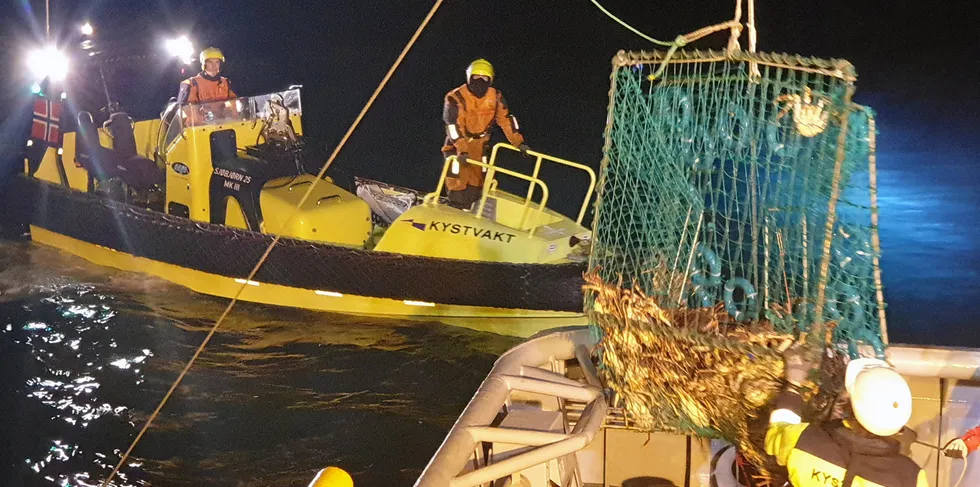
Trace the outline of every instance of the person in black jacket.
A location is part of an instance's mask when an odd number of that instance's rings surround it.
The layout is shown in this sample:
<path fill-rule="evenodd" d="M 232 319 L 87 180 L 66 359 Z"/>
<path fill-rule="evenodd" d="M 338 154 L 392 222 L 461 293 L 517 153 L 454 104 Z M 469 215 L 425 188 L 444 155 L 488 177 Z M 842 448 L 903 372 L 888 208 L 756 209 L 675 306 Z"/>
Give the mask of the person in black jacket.
<path fill-rule="evenodd" d="M 771 415 L 765 443 L 767 453 L 776 457 L 779 464 L 787 467 L 790 481 L 794 487 L 928 487 L 926 473 L 913 460 L 902 454 L 902 444 L 899 437 L 911 415 L 911 392 L 905 380 L 885 362 L 877 359 L 854 359 L 848 365 L 845 377 L 845 389 L 849 395 L 854 418 L 823 423 L 803 423 L 801 416 L 803 404 L 798 389 L 812 367 L 805 363 L 800 349 L 794 346 L 785 353 L 787 387 L 777 398 L 777 408 Z"/>

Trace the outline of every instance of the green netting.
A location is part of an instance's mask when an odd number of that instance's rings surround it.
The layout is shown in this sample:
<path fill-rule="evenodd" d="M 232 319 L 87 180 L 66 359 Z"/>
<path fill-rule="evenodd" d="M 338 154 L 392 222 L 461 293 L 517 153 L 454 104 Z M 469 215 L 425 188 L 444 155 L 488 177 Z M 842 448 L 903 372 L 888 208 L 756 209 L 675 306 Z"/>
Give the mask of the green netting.
<path fill-rule="evenodd" d="M 614 62 L 606 148 L 598 194 L 590 269 L 606 282 L 636 282 L 641 291 L 666 307 L 724 307 L 735 322 L 769 321 L 777 332 L 810 331 L 815 323 L 831 322 L 837 343 L 873 345 L 879 354 L 882 349 L 883 304 L 876 283 L 878 264 L 872 221 L 873 162 L 872 113 L 851 102 L 855 76 L 847 61 L 823 61 L 783 55 L 732 54 L 693 51 L 675 53 L 658 79 L 651 79 L 663 61 L 663 53 L 620 53 Z"/>

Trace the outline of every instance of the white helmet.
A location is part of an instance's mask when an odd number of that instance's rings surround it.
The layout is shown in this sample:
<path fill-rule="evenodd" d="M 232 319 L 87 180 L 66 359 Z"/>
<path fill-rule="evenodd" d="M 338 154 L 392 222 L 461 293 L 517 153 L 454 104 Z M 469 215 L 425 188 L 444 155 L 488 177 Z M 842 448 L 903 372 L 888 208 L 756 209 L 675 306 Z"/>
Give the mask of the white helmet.
<path fill-rule="evenodd" d="M 911 417 L 912 405 L 911 391 L 905 379 L 884 361 L 870 358 L 861 358 L 850 361 L 845 374 L 845 388 L 850 396 L 852 408 L 857 421 L 870 432 L 879 436 L 890 436 L 896 434 L 904 427 Z"/>

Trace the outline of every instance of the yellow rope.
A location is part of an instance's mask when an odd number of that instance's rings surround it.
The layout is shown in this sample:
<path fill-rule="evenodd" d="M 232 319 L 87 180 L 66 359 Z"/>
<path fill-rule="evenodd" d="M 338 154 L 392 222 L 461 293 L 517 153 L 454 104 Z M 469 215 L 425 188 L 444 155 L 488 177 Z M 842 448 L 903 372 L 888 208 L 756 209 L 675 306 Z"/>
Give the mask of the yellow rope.
<path fill-rule="evenodd" d="M 736 16 L 735 20 L 730 21 L 702 28 L 687 34 L 677 36 L 674 41 L 670 42 L 657 40 L 641 32 L 610 12 L 599 3 L 598 0 L 592 0 L 593 4 L 606 15 L 627 29 L 648 41 L 658 45 L 669 48 L 660 66 L 656 72 L 648 77 L 651 81 L 660 77 L 665 69 L 669 61 L 677 49 L 708 35 L 722 30 L 731 29 L 733 38 L 737 38 L 738 34 L 741 30 L 741 25 L 740 21 L 741 13 L 740 0 L 736 8 Z"/>
<path fill-rule="evenodd" d="M 871 241 L 873 253 L 874 275 L 881 338 L 884 345 L 888 345 L 888 335 L 880 264 L 881 248 L 879 230 L 879 213 L 877 193 L 876 148 L 876 124 L 873 115 L 869 110 L 865 109 L 868 119 L 869 172 L 871 215 Z"/>
<path fill-rule="evenodd" d="M 671 47 L 676 44 L 673 42 L 661 41 L 653 38 L 641 32 L 616 16 L 603 7 L 597 0 L 592 0 L 592 3 L 601 11 L 615 21 L 632 32 L 645 39 L 655 44 L 666 47 Z"/>
<path fill-rule="evenodd" d="M 723 30 L 730 29 L 734 31 L 741 29 L 741 24 L 734 20 L 705 27 L 689 33 L 677 37 L 664 57 L 659 68 L 656 72 L 648 77 L 652 81 L 660 77 L 677 49 L 683 47 L 689 43 L 696 41 L 706 36 Z"/>
<path fill-rule="evenodd" d="M 657 40 L 641 32 L 607 10 L 596 0 L 592 0 L 593 4 L 606 15 L 627 29 L 648 41 L 661 46 L 669 48 L 658 70 L 648 77 L 651 81 L 660 77 L 676 50 L 701 38 L 719 31 L 728 29 L 732 31 L 729 50 L 738 48 L 737 39 L 740 34 L 742 26 L 740 21 L 741 17 L 741 0 L 737 0 L 735 19 L 730 21 L 702 28 L 684 35 L 677 36 L 674 41 L 670 42 Z"/>
<path fill-rule="evenodd" d="M 199 356 L 203 351 L 216 331 L 233 308 L 247 284 L 251 281 L 279 241 L 281 237 L 276 235 L 262 256 L 251 271 L 228 305 L 176 379 L 120 460 L 107 479 L 102 483 L 102 487 L 107 487 L 111 481 L 126 461 L 136 446 Z M 316 185 L 322 178 L 365 115 L 427 25 L 442 4 L 443 0 L 437 0 L 397 59 L 387 73 L 318 174 L 316 180 L 311 184 L 282 228 L 286 228 L 295 215 L 297 210 L 305 203 Z"/>
<path fill-rule="evenodd" d="M 741 34 L 742 1 L 743 0 L 736 0 L 736 2 L 733 21 L 738 23 L 738 27 L 732 29 L 731 32 L 727 48 L 727 52 L 729 57 L 736 51 L 740 50 L 740 46 L 738 40 Z"/>

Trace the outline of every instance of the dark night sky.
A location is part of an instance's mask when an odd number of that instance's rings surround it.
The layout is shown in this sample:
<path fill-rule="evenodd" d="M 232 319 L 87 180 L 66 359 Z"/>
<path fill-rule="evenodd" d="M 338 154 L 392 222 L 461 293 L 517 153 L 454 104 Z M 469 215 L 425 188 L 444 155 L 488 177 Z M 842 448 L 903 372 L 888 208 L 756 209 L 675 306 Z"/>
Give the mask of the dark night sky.
<path fill-rule="evenodd" d="M 914 189 L 922 200 L 915 209 L 882 206 L 886 285 L 891 278 L 892 311 L 929 308 L 909 280 L 917 277 L 917 262 L 950 274 L 966 269 L 961 287 L 978 288 L 980 223 L 975 207 L 980 204 L 977 128 L 980 124 L 980 45 L 978 8 L 964 0 L 939 2 L 827 0 L 822 1 L 758 1 L 759 49 L 849 59 L 859 71 L 856 101 L 870 105 L 879 112 L 881 168 L 899 179 L 928 180 L 935 184 L 913 188 L 898 183 L 882 189 L 883 198 L 901 203 Z M 498 80 L 533 148 L 594 165 L 600 161 L 611 57 L 620 49 L 649 49 L 653 47 L 607 18 L 587 0 L 498 0 L 490 2 L 447 0 L 335 164 L 340 171 L 427 190 L 433 189 L 441 163 L 438 153 L 442 140 L 441 108 L 443 93 L 463 82 L 465 65 L 475 57 L 486 57 L 496 65 Z M 111 0 L 84 2 L 53 0 L 56 22 L 73 31 L 84 16 L 96 24 L 98 38 L 113 50 L 134 53 L 159 51 L 162 40 L 176 32 L 189 32 L 199 48 L 209 43 L 222 47 L 229 59 L 224 71 L 240 95 L 257 94 L 303 83 L 306 134 L 334 146 L 431 6 L 430 0 L 329 0 L 325 1 L 267 0 Z M 644 32 L 663 40 L 730 18 L 734 1 L 645 1 L 605 0 L 602 4 Z M 32 3 L 43 28 L 43 2 L 2 0 L 0 27 L 1 138 L 22 144 L 9 113 L 29 91 L 19 71 L 22 46 L 33 34 L 23 6 Z M 110 73 L 112 90 L 124 107 L 138 118 L 155 117 L 182 77 L 172 64 L 152 61 L 114 65 Z M 929 219 L 947 221 L 949 230 L 915 240 L 916 225 Z M 702 40 L 695 47 L 720 48 L 727 42 L 727 32 Z M 966 317 L 980 290 L 956 305 Z M 943 197 L 962 207 L 953 217 Z M 931 245 L 929 259 L 913 253 Z M 950 248 L 951 239 L 963 239 L 965 247 Z"/>
<path fill-rule="evenodd" d="M 410 186 L 426 186 L 433 179 L 442 130 L 439 120 L 442 94 L 462 81 L 464 66 L 475 57 L 488 57 L 498 69 L 498 86 L 506 93 L 533 147 L 587 162 L 599 160 L 608 86 L 609 60 L 618 49 L 649 49 L 650 45 L 605 17 L 588 1 L 500 0 L 489 2 L 447 0 L 338 161 L 338 167 L 367 176 L 392 177 Z M 124 52 L 158 52 L 161 40 L 172 32 L 190 32 L 199 47 L 207 43 L 222 47 L 230 59 L 225 71 L 240 94 L 255 94 L 297 83 L 304 84 L 309 134 L 331 144 L 338 140 L 431 5 L 428 0 L 377 1 L 335 0 L 320 2 L 250 0 L 69 2 L 52 0 L 56 22 L 71 30 L 80 18 L 90 18 L 113 50 Z M 959 124 L 975 121 L 978 37 L 970 24 L 979 19 L 966 2 L 861 2 L 835 0 L 819 2 L 760 1 L 757 12 L 761 49 L 849 59 L 859 68 L 858 100 L 872 103 L 882 114 L 883 131 L 907 118 L 927 119 L 943 125 L 943 117 L 956 117 Z M 731 16 L 732 1 L 654 2 L 607 0 L 605 6 L 650 35 L 664 40 Z M 111 81 L 114 93 L 131 113 L 153 117 L 181 79 L 174 67 L 148 61 L 114 66 Z M 3 65 L 19 68 L 17 45 L 32 36 L 21 1 L 6 1 L 14 8 L 5 10 L 0 44 L 7 55 Z M 728 34 L 720 34 L 699 42 L 698 46 L 723 47 Z M 6 68 L 5 106 L 10 106 L 11 79 L 19 73 Z M 33 1 L 37 18 L 43 19 L 43 2 Z M 972 130 L 953 128 L 968 137 Z"/>

